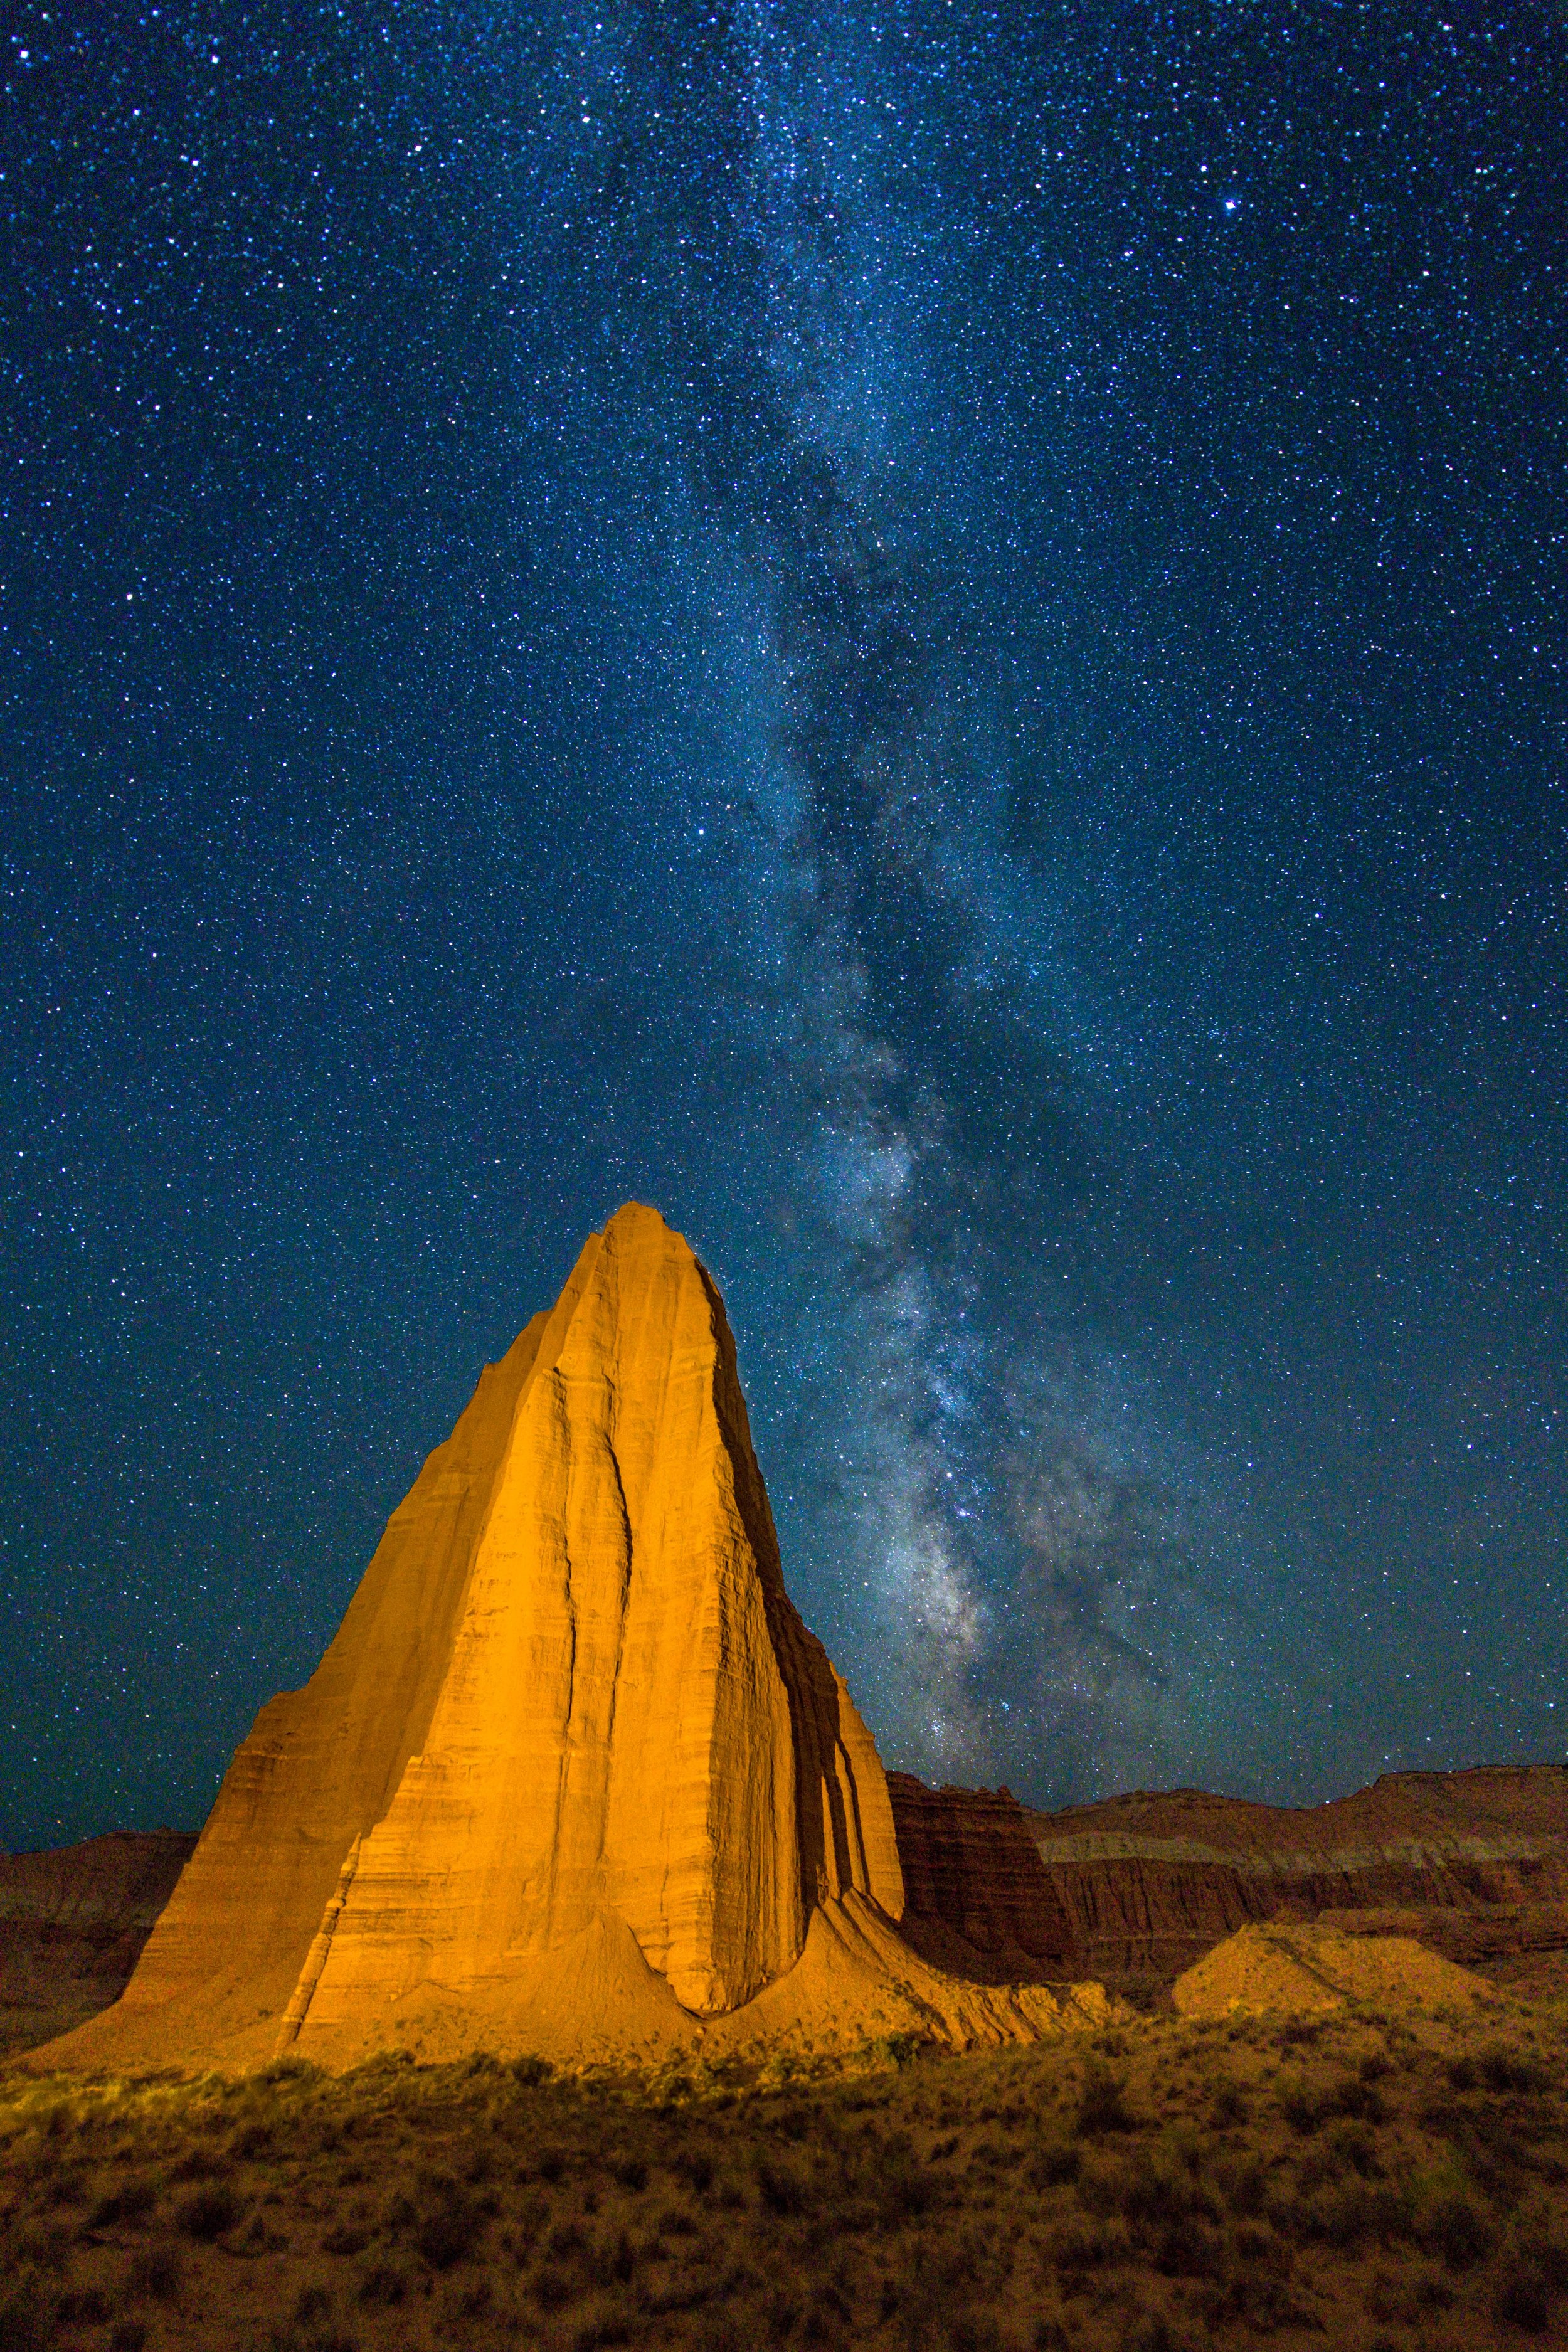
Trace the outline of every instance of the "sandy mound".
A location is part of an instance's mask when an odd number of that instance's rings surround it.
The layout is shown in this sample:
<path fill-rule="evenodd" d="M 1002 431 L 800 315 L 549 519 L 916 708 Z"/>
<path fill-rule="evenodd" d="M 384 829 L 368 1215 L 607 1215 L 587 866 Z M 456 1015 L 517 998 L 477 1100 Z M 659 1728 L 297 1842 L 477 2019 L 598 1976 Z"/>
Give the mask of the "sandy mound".
<path fill-rule="evenodd" d="M 1485 1980 L 1434 1954 L 1411 1937 L 1352 1936 L 1322 1926 L 1247 1926 L 1220 1944 L 1178 1979 L 1172 1993 L 1178 2012 L 1191 2018 L 1212 2018 L 1241 2013 L 1310 2014 L 1338 2010 L 1350 2001 L 1382 2007 L 1468 2007 L 1498 2000 Z"/>
<path fill-rule="evenodd" d="M 954 2049 L 1031 2042 L 1058 2033 L 1102 2025 L 1120 2011 L 1099 1984 L 991 1986 L 960 1980 L 931 1967 L 910 1948 L 884 1914 L 852 1892 L 814 1912 L 804 1952 L 793 1969 L 737 2012 L 708 2021 L 702 2039 L 703 2054 L 755 2054 L 778 2046 L 825 2053 L 847 2050 L 881 2037 L 909 2034 Z"/>

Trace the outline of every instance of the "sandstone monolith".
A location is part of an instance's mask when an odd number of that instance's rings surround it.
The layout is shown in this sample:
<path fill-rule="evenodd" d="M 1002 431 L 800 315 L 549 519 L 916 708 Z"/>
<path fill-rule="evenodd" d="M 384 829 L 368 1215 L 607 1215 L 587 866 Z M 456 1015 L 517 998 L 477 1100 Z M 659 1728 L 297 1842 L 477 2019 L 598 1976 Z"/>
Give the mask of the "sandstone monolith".
<path fill-rule="evenodd" d="M 920 2032 L 959 2042 L 1020 2038 L 1105 2013 L 1098 1987 L 1060 2003 L 1047 1990 L 958 1985 L 900 1939 L 904 1892 L 886 1775 L 843 1682 L 789 1601 L 720 1294 L 687 1244 L 653 1209 L 631 1204 L 588 1241 L 560 1297 L 481 1378 L 473 1400 L 391 1520 L 333 1642 L 305 1688 L 270 1700 L 235 1757 L 200 1841 L 117 2006 L 36 2057 L 57 2064 L 252 2063 L 289 2050 L 339 2066 L 390 2046 L 439 2058 L 476 2050 L 654 2061 L 681 2049 L 748 2050 L 787 2037 L 825 2049 L 878 2032 Z"/>

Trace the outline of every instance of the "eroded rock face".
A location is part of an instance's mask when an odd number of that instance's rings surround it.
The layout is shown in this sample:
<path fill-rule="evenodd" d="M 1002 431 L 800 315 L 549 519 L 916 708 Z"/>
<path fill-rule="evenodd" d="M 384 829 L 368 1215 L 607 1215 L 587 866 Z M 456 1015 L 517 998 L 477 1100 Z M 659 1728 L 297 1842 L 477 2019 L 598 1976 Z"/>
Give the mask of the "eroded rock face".
<path fill-rule="evenodd" d="M 1010 1791 L 927 1787 L 911 1775 L 893 1771 L 888 1778 L 905 1890 L 904 1937 L 929 1959 L 943 1967 L 995 1982 L 1056 1981 L 1077 1973 L 1079 1957 L 1073 1928 L 1042 1863 L 1028 1814 Z"/>
<path fill-rule="evenodd" d="M 1387 1774 L 1371 1787 L 1331 1803 L 1301 1809 L 1264 1806 L 1191 1790 L 1128 1795 L 1030 1819 L 1044 1872 L 1071 1925 L 1080 1963 L 1116 1989 L 1156 1994 L 1224 1938 L 1252 1923 L 1319 1920 L 1350 1930 L 1393 1922 L 1438 1953 L 1505 1980 L 1544 1990 L 1555 1982 L 1552 1958 L 1568 1944 L 1568 1773 L 1557 1766 Z"/>
<path fill-rule="evenodd" d="M 904 1898 L 887 1786 L 874 1747 L 840 1678 L 788 1601 L 721 1299 L 689 1247 L 653 1210 L 630 1205 L 588 1242 L 560 1298 L 481 1379 L 472 1402 L 394 1517 L 323 1663 L 304 1689 L 270 1701 L 234 1759 L 198 1847 L 119 2005 L 73 2038 L 72 2058 L 255 2056 L 288 2041 L 332 2059 L 395 2036 L 398 2011 L 460 2015 L 473 2042 L 528 2038 L 517 2003 L 560 1974 L 541 1964 L 557 1951 L 619 1983 L 650 1970 L 649 2000 L 689 2019 L 734 2011 L 785 1974 L 803 1952 L 813 1909 L 852 1895 L 896 1922 Z"/>

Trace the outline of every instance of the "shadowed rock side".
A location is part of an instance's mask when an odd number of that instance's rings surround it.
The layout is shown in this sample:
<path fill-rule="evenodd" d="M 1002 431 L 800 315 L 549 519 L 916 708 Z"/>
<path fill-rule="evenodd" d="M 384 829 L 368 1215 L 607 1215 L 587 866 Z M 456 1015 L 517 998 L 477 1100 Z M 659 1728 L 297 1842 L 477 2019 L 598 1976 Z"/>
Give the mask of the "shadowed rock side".
<path fill-rule="evenodd" d="M 1029 1816 L 1008 1790 L 972 1790 L 948 1786 L 931 1790 L 909 1774 L 891 1772 L 888 1780 L 905 1891 L 904 1938 L 931 1962 L 970 1978 L 994 1983 L 1052 1981 L 1080 1972 L 1079 1950 L 1071 1924 L 1041 1863 Z"/>
<path fill-rule="evenodd" d="M 1313 1921 L 1351 1933 L 1403 1934 L 1499 1983 L 1547 1993 L 1568 1983 L 1568 1770 L 1546 1766 L 1385 1775 L 1369 1789 L 1315 1809 L 1273 1808 L 1189 1790 L 1126 1796 L 1030 1819 L 1043 1868 L 1074 1933 L 1079 1966 L 1136 1998 L 1158 1994 L 1225 1937 L 1251 1923 Z"/>
<path fill-rule="evenodd" d="M 151 1832 L 113 1832 L 57 1851 L 0 1856 L 0 2057 L 68 2030 L 117 1999 L 196 1841 L 194 1835 L 163 1830 Z"/>
<path fill-rule="evenodd" d="M 788 1601 L 721 1299 L 687 1244 L 652 1210 L 630 1205 L 588 1242 L 560 1299 L 486 1374 L 450 1440 L 431 1457 L 389 1528 L 316 1675 L 264 1708 L 231 1767 L 196 1851 L 117 2007 L 45 2054 L 58 2064 L 248 2062 L 287 2046 L 335 2065 L 392 2044 L 438 2056 L 480 2046 L 570 2055 L 653 2054 L 711 2032 L 716 2046 L 788 2029 L 821 2045 L 865 2034 L 871 2012 L 963 2041 L 1033 2034 L 1067 2013 L 1046 1993 L 1023 2000 L 943 1980 L 896 1936 L 904 1892 L 886 1779 L 844 1684 Z"/>

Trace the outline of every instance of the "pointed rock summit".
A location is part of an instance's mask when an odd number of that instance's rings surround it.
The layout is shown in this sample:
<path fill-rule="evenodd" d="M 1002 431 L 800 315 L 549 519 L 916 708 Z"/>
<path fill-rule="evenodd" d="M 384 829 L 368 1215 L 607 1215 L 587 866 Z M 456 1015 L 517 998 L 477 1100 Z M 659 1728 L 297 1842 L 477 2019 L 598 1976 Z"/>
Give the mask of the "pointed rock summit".
<path fill-rule="evenodd" d="M 393 1517 L 334 1639 L 306 1687 L 268 1702 L 233 1761 L 201 1839 L 120 2003 L 45 2053 L 57 2063 L 253 2063 L 289 2047 L 336 2065 L 390 2045 L 439 2057 L 479 2047 L 586 2056 L 648 2055 L 703 2039 L 711 2049 L 799 2029 L 819 2039 L 931 2022 L 985 2039 L 1039 2030 L 1057 2005 L 1037 1987 L 1006 2000 L 941 1980 L 896 1935 L 905 1896 L 885 1773 L 843 1682 L 789 1601 L 718 1288 L 686 1243 L 653 1209 L 628 1204 L 588 1241 L 561 1296 L 481 1377 L 471 1402 Z"/>

